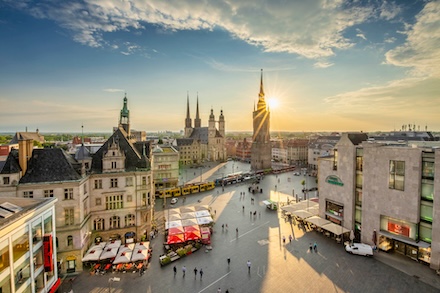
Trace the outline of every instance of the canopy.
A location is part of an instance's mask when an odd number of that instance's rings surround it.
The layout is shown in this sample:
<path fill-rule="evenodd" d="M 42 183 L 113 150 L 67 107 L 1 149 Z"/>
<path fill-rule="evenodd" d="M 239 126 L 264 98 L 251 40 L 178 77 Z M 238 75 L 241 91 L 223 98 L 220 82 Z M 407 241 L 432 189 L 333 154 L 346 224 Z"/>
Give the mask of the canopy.
<path fill-rule="evenodd" d="M 121 246 L 120 247 L 118 251 L 118 255 L 119 254 L 125 251 L 131 251 L 133 250 L 135 245 L 134 243 L 129 243 L 131 244 L 125 244 Z"/>
<path fill-rule="evenodd" d="M 292 211 L 292 215 L 296 216 L 302 219 L 305 219 L 313 216 L 313 214 L 305 210 L 298 210 L 293 212 Z"/>
<path fill-rule="evenodd" d="M 207 205 L 198 205 L 194 206 L 195 211 L 198 211 L 205 210 L 209 211 L 209 206 Z"/>
<path fill-rule="evenodd" d="M 150 246 L 150 242 L 146 241 L 148 242 L 144 242 L 136 243 L 134 249 L 134 250 L 139 249 L 144 249 L 148 250 Z"/>
<path fill-rule="evenodd" d="M 312 200 L 304 200 L 304 201 L 281 207 L 281 209 L 287 212 L 292 213 L 295 211 L 302 210 L 304 210 L 308 208 L 319 207 L 319 204 Z"/>
<path fill-rule="evenodd" d="M 181 243 L 185 241 L 185 239 L 184 234 L 178 234 L 176 235 L 168 235 L 167 242 L 167 244 L 172 244 Z"/>
<path fill-rule="evenodd" d="M 211 216 L 207 217 L 201 217 L 197 218 L 197 224 L 201 225 L 208 224 L 213 222 L 213 220 Z"/>
<path fill-rule="evenodd" d="M 180 209 L 178 208 L 173 208 L 175 209 L 171 209 L 166 212 L 171 215 L 172 214 L 180 214 Z"/>
<path fill-rule="evenodd" d="M 107 243 L 106 248 L 112 248 L 121 246 L 122 241 L 120 240 L 111 240 L 111 241 Z"/>
<path fill-rule="evenodd" d="M 211 216 L 209 212 L 210 211 L 204 210 L 200 210 L 202 211 L 196 211 L 195 213 L 196 217 L 202 217 Z"/>
<path fill-rule="evenodd" d="M 195 212 L 185 212 L 187 213 L 183 213 L 182 212 L 181 217 L 182 220 L 187 219 L 191 219 L 196 218 L 196 216 Z"/>
<path fill-rule="evenodd" d="M 347 232 L 349 232 L 351 231 L 341 226 L 331 222 L 327 224 L 322 226 L 321 228 L 326 230 L 334 234 L 339 236 L 340 235 Z"/>
<path fill-rule="evenodd" d="M 184 206 L 186 207 L 181 207 L 180 210 L 181 213 L 195 212 L 195 207 L 193 206 Z"/>
<path fill-rule="evenodd" d="M 198 223 L 196 219 L 196 218 L 191 219 L 188 219 L 182 220 L 182 226 L 186 227 L 187 226 L 197 225 Z M 197 218 L 197 219 L 201 219 L 199 218 Z"/>
<path fill-rule="evenodd" d="M 98 261 L 103 250 L 101 246 L 97 245 L 96 245 L 89 249 L 89 250 L 86 254 L 82 260 L 83 262 L 92 261 Z"/>
<path fill-rule="evenodd" d="M 314 215 L 318 215 L 319 213 L 319 206 L 315 206 L 307 208 L 305 210 L 313 214 Z"/>
<path fill-rule="evenodd" d="M 168 216 L 167 217 L 167 221 L 173 221 L 180 220 L 182 219 L 180 214 L 172 214 Z"/>
<path fill-rule="evenodd" d="M 106 247 L 102 252 L 99 258 L 101 260 L 110 259 L 116 257 L 117 253 L 119 248 L 117 247 L 111 247 L 113 248 Z"/>
<path fill-rule="evenodd" d="M 181 220 L 178 220 L 174 221 L 169 221 L 165 223 L 165 229 L 169 229 L 175 227 L 180 227 L 182 226 L 182 222 Z"/>
<path fill-rule="evenodd" d="M 114 261 L 113 260 L 113 264 L 126 263 L 130 262 L 131 260 L 132 252 L 131 250 L 128 250 L 124 251 L 119 251 Z"/>
<path fill-rule="evenodd" d="M 140 261 L 148 259 L 148 249 L 135 249 L 132 254 L 131 259 L 132 262 Z"/>
<path fill-rule="evenodd" d="M 323 225 L 331 223 L 331 222 L 318 216 L 313 216 L 306 219 L 305 219 L 306 221 L 315 225 L 319 227 L 322 227 Z"/>
<path fill-rule="evenodd" d="M 190 226 L 184 227 L 184 232 L 199 231 L 200 231 L 200 227 L 197 225 L 194 225 Z"/>
<path fill-rule="evenodd" d="M 181 227 L 173 227 L 168 229 L 168 235 L 173 235 L 180 234 L 184 232 L 184 230 L 183 226 L 179 226 Z"/>
<path fill-rule="evenodd" d="M 196 240 L 201 238 L 201 236 L 200 231 L 189 231 L 184 233 L 185 241 Z"/>

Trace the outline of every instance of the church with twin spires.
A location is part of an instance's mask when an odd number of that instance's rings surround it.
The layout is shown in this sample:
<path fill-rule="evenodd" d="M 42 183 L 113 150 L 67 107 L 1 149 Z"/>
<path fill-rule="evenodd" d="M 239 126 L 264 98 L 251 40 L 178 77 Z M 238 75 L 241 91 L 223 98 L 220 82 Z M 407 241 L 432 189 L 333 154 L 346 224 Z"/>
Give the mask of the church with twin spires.
<path fill-rule="evenodd" d="M 207 127 L 202 127 L 201 117 L 200 119 L 198 96 L 197 98 L 196 109 L 196 114 L 193 125 L 190 113 L 189 96 L 188 94 L 184 133 L 184 138 L 177 139 L 177 145 L 179 149 L 180 160 L 183 165 L 187 165 L 198 164 L 204 161 L 225 161 L 227 158 L 225 142 L 226 141 L 225 130 L 225 119 L 223 115 L 223 110 L 221 110 L 218 120 L 216 120 L 212 107 L 211 109 Z"/>

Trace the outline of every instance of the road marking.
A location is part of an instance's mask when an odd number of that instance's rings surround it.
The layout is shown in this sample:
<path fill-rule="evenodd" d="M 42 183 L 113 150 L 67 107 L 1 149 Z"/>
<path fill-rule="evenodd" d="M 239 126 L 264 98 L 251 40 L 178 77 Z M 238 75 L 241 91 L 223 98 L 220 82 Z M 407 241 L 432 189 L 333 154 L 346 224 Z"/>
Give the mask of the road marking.
<path fill-rule="evenodd" d="M 265 266 L 262 267 L 262 274 L 260 274 L 260 266 L 258 266 L 257 273 L 257 275 L 261 278 L 263 278 L 263 275 L 265 275 Z"/>
<path fill-rule="evenodd" d="M 219 281 L 224 278 L 232 272 L 230 270 L 229 272 L 213 282 L 204 288 L 200 291 L 197 293 L 200 293 L 204 291 Z"/>
<path fill-rule="evenodd" d="M 253 232 L 254 230 L 258 229 L 263 226 L 267 225 L 267 224 L 271 222 L 269 221 L 266 222 L 256 227 L 255 228 L 248 231 L 235 238 L 229 241 L 232 243 L 232 242 L 237 240 L 237 239 L 242 237 L 248 234 L 249 233 Z"/>

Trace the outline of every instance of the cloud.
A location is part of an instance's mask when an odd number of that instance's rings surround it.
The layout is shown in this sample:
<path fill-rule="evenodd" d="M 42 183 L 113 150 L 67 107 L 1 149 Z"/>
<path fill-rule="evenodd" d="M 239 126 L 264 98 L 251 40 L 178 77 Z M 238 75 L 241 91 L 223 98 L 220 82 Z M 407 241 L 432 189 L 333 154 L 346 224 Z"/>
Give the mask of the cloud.
<path fill-rule="evenodd" d="M 356 29 L 357 34 L 355 35 L 358 37 L 364 39 L 362 40 L 367 40 L 364 34 L 360 29 Z"/>
<path fill-rule="evenodd" d="M 326 62 L 316 62 L 314 65 L 315 68 L 326 68 L 330 67 L 334 65 L 334 63 Z"/>
<path fill-rule="evenodd" d="M 440 20 L 440 1 L 427 3 L 421 12 L 417 15 L 415 24 L 409 25 L 404 33 L 408 36 L 405 43 L 389 51 L 385 54 L 387 63 L 397 66 L 411 68 L 411 73 L 415 76 L 434 76 L 440 79 L 440 49 Z"/>
<path fill-rule="evenodd" d="M 103 89 L 103 91 L 108 92 L 125 92 L 125 90 L 123 89 L 117 89 L 110 88 L 106 89 Z"/>
<path fill-rule="evenodd" d="M 379 9 L 379 18 L 383 19 L 388 20 L 394 19 L 401 11 L 402 10 L 400 6 L 399 7 L 396 3 L 385 1 L 383 1 L 382 4 Z"/>
<path fill-rule="evenodd" d="M 93 47 L 116 46 L 105 40 L 104 35 L 118 31 L 133 31 L 138 34 L 146 23 L 155 25 L 158 31 L 172 33 L 181 30 L 212 30 L 219 29 L 227 31 L 233 37 L 262 48 L 265 52 L 283 52 L 295 54 L 312 59 L 333 56 L 336 50 L 342 50 L 352 47 L 353 43 L 343 35 L 345 30 L 379 15 L 388 20 L 399 12 L 396 5 L 385 2 L 380 8 L 366 5 L 360 6 L 359 2 L 335 1 L 278 1 L 270 0 L 248 1 L 226 1 L 173 0 L 167 1 L 157 0 L 143 1 L 139 0 L 125 1 L 115 1 L 87 0 L 79 2 L 42 0 L 37 5 L 33 2 L 20 3 L 19 9 L 24 9 L 36 17 L 54 20 L 62 27 L 72 32 L 74 41 Z M 122 54 L 128 55 L 134 53 L 123 49 Z"/>

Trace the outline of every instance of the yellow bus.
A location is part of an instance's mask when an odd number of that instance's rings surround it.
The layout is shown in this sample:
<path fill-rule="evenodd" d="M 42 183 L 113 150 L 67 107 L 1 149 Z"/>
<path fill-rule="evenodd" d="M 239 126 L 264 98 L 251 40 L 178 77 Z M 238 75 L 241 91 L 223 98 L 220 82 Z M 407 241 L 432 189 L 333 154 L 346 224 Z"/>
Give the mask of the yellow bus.
<path fill-rule="evenodd" d="M 191 186 L 185 186 L 181 188 L 182 191 L 180 192 L 184 195 L 188 195 L 191 194 Z"/>
<path fill-rule="evenodd" d="M 197 186 L 191 186 L 191 193 L 198 193 L 200 190 L 199 185 L 195 185 Z"/>

